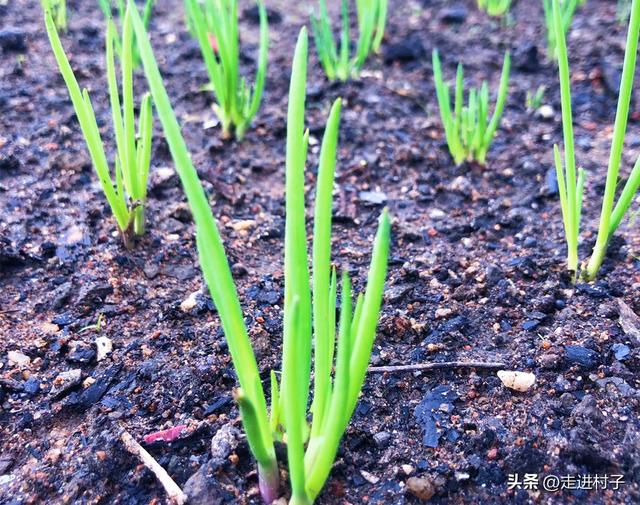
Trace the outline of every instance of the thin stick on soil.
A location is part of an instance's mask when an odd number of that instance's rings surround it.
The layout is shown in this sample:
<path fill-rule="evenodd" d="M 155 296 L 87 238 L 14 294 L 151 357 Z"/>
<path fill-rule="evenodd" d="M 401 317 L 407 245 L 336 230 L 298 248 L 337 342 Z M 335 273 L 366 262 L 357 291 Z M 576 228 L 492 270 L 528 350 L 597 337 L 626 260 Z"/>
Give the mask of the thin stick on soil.
<path fill-rule="evenodd" d="M 147 469 L 151 470 L 164 488 L 170 503 L 177 505 L 184 505 L 187 500 L 187 496 L 169 475 L 163 467 L 126 431 L 123 431 L 120 438 L 128 452 L 138 457 Z"/>
<path fill-rule="evenodd" d="M 369 367 L 368 371 L 373 373 L 392 372 L 415 371 L 435 370 L 461 368 L 481 368 L 485 369 L 502 368 L 506 367 L 506 363 L 497 362 L 457 361 L 448 362 L 426 363 L 402 365 Z"/>

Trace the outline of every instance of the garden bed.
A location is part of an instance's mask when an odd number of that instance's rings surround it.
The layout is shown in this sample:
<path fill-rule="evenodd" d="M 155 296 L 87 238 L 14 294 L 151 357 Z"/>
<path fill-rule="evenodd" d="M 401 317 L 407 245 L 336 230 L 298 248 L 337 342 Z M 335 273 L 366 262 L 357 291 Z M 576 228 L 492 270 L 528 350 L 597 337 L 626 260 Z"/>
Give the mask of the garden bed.
<path fill-rule="evenodd" d="M 371 372 L 319 503 L 412 503 L 432 493 L 433 503 L 524 503 L 547 499 L 551 503 L 637 503 L 640 499 L 639 353 L 640 331 L 640 236 L 637 222 L 622 224 L 596 282 L 573 284 L 565 271 L 565 245 L 551 147 L 562 138 L 557 70 L 547 59 L 542 8 L 537 2 L 516 2 L 506 26 L 478 11 L 473 2 L 393 1 L 381 55 L 369 59 L 360 81 L 328 84 L 314 54 L 310 58 L 306 119 L 311 133 L 307 176 L 311 189 L 326 115 L 334 98 L 344 97 L 334 203 L 334 262 L 352 273 L 356 288 L 362 289 L 378 215 L 385 204 L 394 218 L 389 273 L 372 366 L 446 362 L 502 362 L 505 369 L 534 372 L 536 385 L 524 394 L 505 388 L 491 368 L 448 367 L 420 372 Z M 1 503 L 150 503 L 166 499 L 154 476 L 125 451 L 119 437 L 123 429 L 138 439 L 162 429 L 185 425 L 176 441 L 147 443 L 146 448 L 196 503 L 258 503 L 257 477 L 246 440 L 239 436 L 221 462 L 212 462 L 211 439 L 225 425 L 242 426 L 231 393 L 236 379 L 218 319 L 198 269 L 191 217 L 158 122 L 155 130 L 148 207 L 148 231 L 134 250 L 124 249 L 97 181 L 65 87 L 46 39 L 39 1 L 0 3 L 0 482 Z M 157 6 L 149 28 L 163 77 L 221 229 L 263 378 L 278 367 L 282 334 L 285 122 L 290 65 L 297 31 L 307 20 L 308 6 L 270 1 L 270 52 L 264 102 L 243 142 L 222 141 L 211 106 L 212 94 L 200 91 L 207 79 L 197 43 L 186 33 L 180 0 L 166 0 Z M 583 257 L 593 245 L 606 171 L 626 29 L 615 21 L 615 2 L 590 1 L 578 10 L 568 40 L 572 72 L 577 159 L 586 170 Z M 452 163 L 440 123 L 431 71 L 431 49 L 438 47 L 446 79 L 452 80 L 457 62 L 464 61 L 466 78 L 476 84 L 487 78 L 495 91 L 505 49 L 511 49 L 513 61 L 506 110 L 485 166 Z M 103 52 L 104 20 L 96 2 L 69 1 L 70 30 L 62 39 L 81 85 L 90 87 L 100 125 L 111 131 Z M 542 491 L 508 488 L 509 474 L 547 476 L 624 475 L 620 489 Z M 257 21 L 254 10 L 241 15 L 243 61 L 250 70 L 257 55 Z M 636 92 L 623 164 L 625 176 L 640 152 Z M 543 114 L 526 111 L 525 95 L 546 85 Z M 101 335 L 111 340 L 113 351 L 99 362 L 94 341 Z"/>

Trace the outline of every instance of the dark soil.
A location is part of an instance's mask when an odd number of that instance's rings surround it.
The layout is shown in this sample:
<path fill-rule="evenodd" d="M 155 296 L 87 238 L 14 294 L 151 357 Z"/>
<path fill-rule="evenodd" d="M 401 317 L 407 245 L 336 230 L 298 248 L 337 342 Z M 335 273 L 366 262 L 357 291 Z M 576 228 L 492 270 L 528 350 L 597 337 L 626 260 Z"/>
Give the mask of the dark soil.
<path fill-rule="evenodd" d="M 540 2 L 517 2 L 507 27 L 477 11 L 475 2 L 391 1 L 389 24 L 381 55 L 370 58 L 360 81 L 330 85 L 311 54 L 306 118 L 312 134 L 308 175 L 310 196 L 324 122 L 332 100 L 344 97 L 335 206 L 334 259 L 363 286 L 377 217 L 385 203 L 394 215 L 392 253 L 385 300 L 372 360 L 374 366 L 459 360 L 503 361 L 507 369 L 533 372 L 538 380 L 526 394 L 506 389 L 491 369 L 464 369 L 370 374 L 320 503 L 414 503 L 419 487 L 437 503 L 640 503 L 639 356 L 640 271 L 638 227 L 625 223 L 616 235 L 597 283 L 572 285 L 566 274 L 562 224 L 551 164 L 551 145 L 562 140 L 556 70 L 547 60 Z M 188 426 L 176 442 L 145 445 L 181 487 L 205 489 L 209 494 L 191 503 L 258 503 L 257 479 L 245 439 L 218 461 L 211 461 L 211 437 L 229 423 L 241 429 L 231 392 L 236 380 L 215 310 L 207 295 L 195 295 L 195 306 L 186 312 L 180 304 L 203 286 L 194 245 L 192 220 L 158 123 L 156 127 L 146 235 L 132 252 L 123 248 L 95 176 L 68 96 L 46 39 L 38 0 L 0 2 L 0 367 L 0 503 L 163 503 L 166 496 L 154 476 L 125 451 L 118 437 L 123 427 L 137 439 L 167 427 Z M 219 221 L 265 382 L 270 369 L 280 367 L 285 121 L 290 61 L 296 34 L 307 18 L 307 3 L 274 2 L 269 67 L 264 103 L 244 142 L 222 142 L 211 106 L 212 95 L 199 89 L 207 80 L 197 44 L 186 34 L 180 0 L 160 1 L 151 25 L 153 44 L 185 135 Z M 578 161 L 588 172 L 581 253 L 586 258 L 594 239 L 607 162 L 626 28 L 615 22 L 615 2 L 591 1 L 579 9 L 569 37 Z M 514 55 L 508 106 L 485 167 L 467 164 L 455 168 L 446 149 L 433 89 L 430 52 L 439 48 L 447 78 L 452 78 L 458 61 L 464 61 L 468 84 L 489 78 L 495 90 L 505 49 Z M 103 57 L 103 19 L 96 2 L 69 1 L 70 32 L 62 39 L 81 84 L 89 87 L 107 139 L 111 138 Z M 621 490 L 509 491 L 509 473 L 550 475 L 623 474 Z M 638 105 L 634 105 L 624 162 L 625 175 L 640 152 Z M 256 23 L 246 14 L 242 20 L 243 56 L 250 72 L 256 52 Z M 525 94 L 547 85 L 543 103 L 554 108 L 545 120 L 525 110 Z M 113 341 L 113 352 L 97 363 L 95 341 L 101 335 Z M 102 315 L 103 328 L 80 331 Z M 79 370 L 66 384 L 61 373 Z"/>

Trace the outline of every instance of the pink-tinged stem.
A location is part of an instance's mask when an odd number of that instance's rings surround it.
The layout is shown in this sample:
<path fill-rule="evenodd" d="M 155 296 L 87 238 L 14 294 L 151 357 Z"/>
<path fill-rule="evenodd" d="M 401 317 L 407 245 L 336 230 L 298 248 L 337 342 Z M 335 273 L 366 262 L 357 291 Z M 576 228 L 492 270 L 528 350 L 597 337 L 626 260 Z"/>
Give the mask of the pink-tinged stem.
<path fill-rule="evenodd" d="M 270 504 L 278 498 L 279 494 L 279 470 L 275 458 L 269 466 L 258 465 L 259 483 L 259 487 L 261 495 L 265 504 Z"/>
<path fill-rule="evenodd" d="M 150 444 L 157 441 L 163 441 L 169 443 L 176 439 L 187 429 L 187 425 L 180 425 L 175 427 L 145 435 L 143 438 L 144 444 Z"/>

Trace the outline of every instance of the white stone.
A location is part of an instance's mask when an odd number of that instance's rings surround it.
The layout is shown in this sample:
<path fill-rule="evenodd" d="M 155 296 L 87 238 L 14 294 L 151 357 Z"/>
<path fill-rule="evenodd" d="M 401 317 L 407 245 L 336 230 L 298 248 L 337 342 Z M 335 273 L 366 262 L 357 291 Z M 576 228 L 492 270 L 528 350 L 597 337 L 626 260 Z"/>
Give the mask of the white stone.
<path fill-rule="evenodd" d="M 532 373 L 516 371 L 511 371 L 501 370 L 496 373 L 505 387 L 521 392 L 525 392 L 531 388 L 535 382 L 536 376 Z"/>
<path fill-rule="evenodd" d="M 97 361 L 99 362 L 106 358 L 113 350 L 113 346 L 112 342 L 108 337 L 104 336 L 99 336 L 101 337 L 96 338 L 95 342 L 97 350 Z"/>
<path fill-rule="evenodd" d="M 29 357 L 18 351 L 9 351 L 7 355 L 10 366 L 11 365 L 17 366 L 21 368 L 27 366 L 31 363 L 31 359 Z"/>

